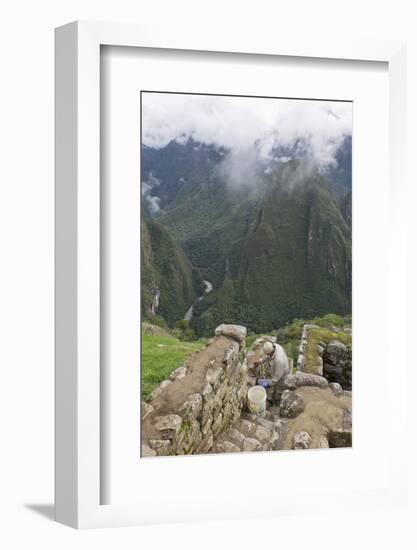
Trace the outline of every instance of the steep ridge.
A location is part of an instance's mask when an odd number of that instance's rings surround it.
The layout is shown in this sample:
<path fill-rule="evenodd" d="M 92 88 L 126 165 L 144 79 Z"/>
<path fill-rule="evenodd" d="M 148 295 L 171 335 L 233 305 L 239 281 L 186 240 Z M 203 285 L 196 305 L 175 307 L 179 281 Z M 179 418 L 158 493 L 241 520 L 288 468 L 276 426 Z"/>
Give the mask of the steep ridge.
<path fill-rule="evenodd" d="M 235 279 L 225 281 L 221 290 L 217 292 L 217 303 L 200 313 L 205 325 L 198 327 L 200 331 L 211 330 L 223 317 L 228 322 L 232 321 L 231 317 L 237 318 L 253 330 L 265 330 L 282 325 L 295 318 L 307 318 L 330 311 L 343 314 L 350 310 L 351 279 L 351 243 L 350 230 L 346 224 L 325 180 L 315 171 L 298 162 L 292 162 L 270 175 L 267 191 L 258 210 L 256 223 L 243 242 L 240 253 L 239 270 Z"/>
<path fill-rule="evenodd" d="M 141 252 L 142 268 L 141 292 L 142 298 L 142 313 L 147 317 L 157 314 L 162 316 L 169 323 L 182 318 L 185 312 L 201 292 L 201 284 L 199 276 L 193 269 L 183 250 L 171 237 L 167 231 L 159 224 L 142 216 Z"/>
<path fill-rule="evenodd" d="M 155 189 L 161 208 L 155 215 L 155 221 L 166 229 L 171 239 L 187 256 L 188 269 L 179 270 L 185 277 L 192 265 L 202 279 L 213 281 L 215 290 L 195 306 L 192 323 L 197 335 L 209 334 L 221 322 L 240 322 L 257 332 L 282 325 L 295 318 L 307 318 L 327 312 L 344 314 L 350 311 L 351 278 L 350 179 L 349 164 L 350 138 L 345 140 L 339 155 L 340 165 L 321 173 L 308 159 L 302 158 L 266 166 L 260 165 L 237 187 L 231 187 L 220 168 L 228 152 L 189 140 L 184 144 L 172 142 L 160 150 L 145 148 L 143 155 L 146 161 L 144 179 L 152 173 L 160 182 Z M 171 322 L 175 316 L 172 311 L 166 321 Z M 177 318 L 181 319 L 192 300 Z"/>

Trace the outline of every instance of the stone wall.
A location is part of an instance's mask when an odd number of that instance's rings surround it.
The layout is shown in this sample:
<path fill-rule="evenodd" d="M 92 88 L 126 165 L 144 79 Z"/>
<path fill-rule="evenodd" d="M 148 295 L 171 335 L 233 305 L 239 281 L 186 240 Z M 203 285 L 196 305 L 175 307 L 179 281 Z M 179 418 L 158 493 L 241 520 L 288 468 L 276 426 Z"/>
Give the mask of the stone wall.
<path fill-rule="evenodd" d="M 352 390 L 352 346 L 347 346 L 335 339 L 328 343 L 323 353 L 323 362 L 324 360 L 323 373 L 328 381 L 340 384 L 344 390 Z"/>
<path fill-rule="evenodd" d="M 228 429 L 240 416 L 242 410 L 246 403 L 247 387 L 247 365 L 244 357 L 245 347 L 246 328 L 234 325 L 220 325 L 215 332 L 215 337 L 209 341 L 206 347 L 191 356 L 184 365 L 172 372 L 168 380 L 163 381 L 150 396 L 147 402 L 142 404 L 142 456 L 156 456 L 207 453 L 212 449 L 215 438 Z"/>
<path fill-rule="evenodd" d="M 303 325 L 300 343 L 297 360 L 297 371 L 303 371 L 305 366 L 305 352 L 309 334 L 309 330 L 313 328 L 318 328 L 318 325 L 308 324 L 308 323 Z M 322 374 L 322 372 L 317 372 L 317 374 Z"/>
<path fill-rule="evenodd" d="M 308 367 L 309 372 L 316 375 L 323 376 L 329 381 L 340 384 L 344 390 L 351 390 L 352 384 L 352 349 L 351 345 L 345 345 L 337 339 L 337 333 L 342 332 L 351 334 L 351 329 L 347 327 L 343 329 L 336 327 L 332 327 L 328 330 L 334 333 L 334 339 L 327 343 L 322 341 L 318 341 L 316 351 L 315 364 Z M 297 371 L 301 372 L 305 371 L 305 356 L 308 340 L 310 336 L 310 330 L 321 327 L 311 324 L 305 324 L 303 327 L 297 361 Z"/>

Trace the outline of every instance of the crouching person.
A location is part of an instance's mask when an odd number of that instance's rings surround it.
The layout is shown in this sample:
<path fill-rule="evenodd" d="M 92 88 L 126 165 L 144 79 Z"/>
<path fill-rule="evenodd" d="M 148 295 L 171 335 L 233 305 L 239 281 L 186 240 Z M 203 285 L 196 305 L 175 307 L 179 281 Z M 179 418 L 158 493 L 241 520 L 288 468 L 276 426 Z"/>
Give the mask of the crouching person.
<path fill-rule="evenodd" d="M 263 349 L 264 357 L 257 363 L 258 371 L 258 378 L 257 383 L 265 387 L 267 394 L 268 401 L 275 404 L 279 404 L 284 388 L 284 380 L 289 374 L 289 365 L 286 353 L 281 345 L 267 341 L 263 344 Z"/>

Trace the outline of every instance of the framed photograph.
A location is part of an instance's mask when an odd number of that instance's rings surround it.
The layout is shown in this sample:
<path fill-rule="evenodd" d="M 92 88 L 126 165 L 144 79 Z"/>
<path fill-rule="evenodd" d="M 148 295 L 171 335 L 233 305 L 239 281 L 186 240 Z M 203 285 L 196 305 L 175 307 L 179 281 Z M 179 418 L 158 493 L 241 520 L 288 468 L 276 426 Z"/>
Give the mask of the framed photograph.
<path fill-rule="evenodd" d="M 304 99 L 142 91 L 140 100 L 141 128 L 141 299 L 142 309 L 141 384 L 143 401 L 141 436 L 143 457 L 341 447 L 352 447 L 352 312 L 351 277 L 352 129 L 352 102 Z"/>
<path fill-rule="evenodd" d="M 325 43 L 299 42 L 226 32 L 214 36 L 207 28 L 183 34 L 167 29 L 116 24 L 75 22 L 56 29 L 56 520 L 77 528 L 163 522 L 254 517 L 323 510 L 336 504 L 346 509 L 401 505 L 406 497 L 404 428 L 406 291 L 406 249 L 404 154 L 405 148 L 405 45 L 386 41 Z M 390 391 L 393 375 L 397 381 L 395 397 Z"/>

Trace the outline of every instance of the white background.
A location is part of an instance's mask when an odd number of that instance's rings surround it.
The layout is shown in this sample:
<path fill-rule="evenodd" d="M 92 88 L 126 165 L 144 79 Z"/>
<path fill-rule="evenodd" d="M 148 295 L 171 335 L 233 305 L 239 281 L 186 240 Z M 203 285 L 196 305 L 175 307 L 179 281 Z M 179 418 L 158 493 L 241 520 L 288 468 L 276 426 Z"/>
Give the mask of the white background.
<path fill-rule="evenodd" d="M 1 321 L 0 340 L 1 389 L 0 396 L 1 441 L 0 464 L 0 545 L 4 548 L 115 548 L 193 548 L 274 546 L 348 549 L 355 545 L 385 548 L 415 548 L 417 539 L 414 529 L 416 509 L 345 516 L 342 510 L 330 510 L 327 516 L 292 517 L 254 521 L 193 525 L 162 526 L 82 532 L 77 532 L 51 522 L 40 511 L 50 515 L 53 494 L 53 27 L 75 19 L 91 19 L 136 22 L 162 22 L 184 28 L 195 23 L 216 24 L 221 19 L 223 24 L 247 26 L 249 32 L 313 35 L 334 35 L 408 39 L 409 151 L 416 151 L 416 105 L 410 100 L 417 97 L 417 40 L 412 2 L 396 1 L 341 2 L 300 0 L 293 3 L 276 1 L 227 2 L 220 0 L 205 2 L 132 1 L 74 0 L 70 2 L 43 0 L 33 2 L 16 0 L 1 8 L 1 49 L 0 123 L 1 147 L 0 178 L 2 193 L 0 204 L 1 271 L 0 300 Z M 410 348 L 409 382 L 410 392 L 410 455 L 416 463 L 414 393 L 416 386 L 415 352 Z M 410 196 L 410 228 L 416 236 L 416 171 L 410 154 L 409 166 Z M 415 285 L 410 285 L 410 311 L 416 307 Z M 412 505 L 416 502 L 416 478 L 411 470 Z M 417 279 L 416 265 L 410 263 L 410 281 Z M 389 445 L 393 436 L 388 432 L 381 446 Z M 415 332 L 410 314 L 410 345 Z M 409 252 L 415 259 L 415 246 Z"/>

